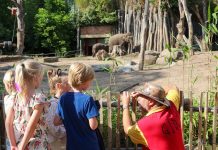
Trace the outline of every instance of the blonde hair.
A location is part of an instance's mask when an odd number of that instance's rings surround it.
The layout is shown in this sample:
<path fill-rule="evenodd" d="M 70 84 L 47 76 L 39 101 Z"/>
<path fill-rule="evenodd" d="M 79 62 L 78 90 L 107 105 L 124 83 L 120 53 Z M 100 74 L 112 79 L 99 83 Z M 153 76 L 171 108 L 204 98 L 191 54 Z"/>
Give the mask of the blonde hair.
<path fill-rule="evenodd" d="M 23 95 L 27 93 L 30 88 L 36 88 L 32 86 L 34 86 L 34 82 L 36 82 L 37 77 L 42 77 L 43 73 L 43 68 L 41 64 L 32 60 L 27 60 L 23 62 L 18 64 L 16 67 L 15 72 L 15 83 L 19 85 L 21 89 L 21 93 L 19 94 Z"/>
<path fill-rule="evenodd" d="M 11 93 L 16 91 L 15 84 L 15 70 L 13 69 L 9 69 L 11 70 L 6 71 L 3 78 L 3 82 L 5 86 L 6 91 L 10 94 L 13 94 Z M 6 87 L 7 85 L 7 89 Z"/>
<path fill-rule="evenodd" d="M 77 87 L 82 84 L 86 82 L 94 79 L 94 71 L 91 67 L 91 66 L 83 64 L 84 63 L 74 63 L 70 66 L 69 70 L 68 81 L 70 86 L 75 87 Z"/>
<path fill-rule="evenodd" d="M 67 77 L 67 73 L 66 72 L 62 72 L 61 69 L 59 69 L 56 71 L 53 69 L 51 69 L 47 71 L 47 75 L 50 89 L 50 93 L 51 95 L 55 95 L 56 91 L 56 84 L 59 83 L 63 83 L 63 78 L 66 77 Z"/>

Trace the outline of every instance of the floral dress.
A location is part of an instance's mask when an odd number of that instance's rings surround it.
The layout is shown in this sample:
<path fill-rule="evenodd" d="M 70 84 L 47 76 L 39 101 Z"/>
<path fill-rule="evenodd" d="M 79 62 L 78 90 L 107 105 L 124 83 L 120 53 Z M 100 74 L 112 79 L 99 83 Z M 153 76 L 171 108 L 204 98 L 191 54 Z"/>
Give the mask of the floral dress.
<path fill-rule="evenodd" d="M 13 95 L 6 95 L 4 98 L 4 109 L 6 116 L 8 114 L 8 110 L 13 107 L 15 94 L 11 94 Z"/>
<path fill-rule="evenodd" d="M 52 97 L 49 101 L 49 106 L 45 115 L 45 119 L 48 127 L 48 141 L 50 144 L 52 150 L 59 150 L 66 149 L 66 132 L 65 128 L 63 124 L 58 126 L 55 126 L 54 123 L 53 123 L 56 112 L 56 110 L 58 106 L 58 99 L 54 97 Z"/>
<path fill-rule="evenodd" d="M 17 95 L 15 98 L 14 103 L 13 109 L 14 107 L 14 123 L 13 121 L 14 127 L 14 131 L 17 144 L 20 142 L 21 142 L 22 138 L 23 137 L 29 121 L 32 114 L 35 106 L 39 104 L 44 104 L 46 100 L 46 96 L 40 93 L 33 95 L 33 96 L 27 104 L 24 104 L 23 101 L 20 101 Z M 25 150 L 45 150 L 50 149 L 50 147 L 47 140 L 47 127 L 44 120 L 44 111 L 43 111 L 38 122 L 35 130 L 33 134 L 32 138 L 30 138 L 29 142 L 25 148 Z"/>

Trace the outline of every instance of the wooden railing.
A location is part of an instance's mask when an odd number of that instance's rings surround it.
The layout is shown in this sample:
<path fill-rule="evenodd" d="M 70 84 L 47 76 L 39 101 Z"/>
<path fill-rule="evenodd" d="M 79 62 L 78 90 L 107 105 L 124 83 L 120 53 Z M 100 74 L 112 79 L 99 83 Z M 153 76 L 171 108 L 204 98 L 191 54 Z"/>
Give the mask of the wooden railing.
<path fill-rule="evenodd" d="M 218 93 L 214 93 L 215 97 L 209 100 L 210 92 L 202 92 L 199 100 L 198 101 L 198 106 L 193 105 L 193 98 L 184 99 L 183 92 L 180 92 L 181 103 L 180 110 L 182 126 L 183 136 L 184 134 L 184 127 L 189 126 L 189 136 L 188 145 L 190 150 L 196 148 L 200 150 L 208 149 L 207 146 L 208 141 L 206 140 L 207 138 L 208 123 L 209 119 L 208 114 L 213 114 L 212 121 L 212 136 L 211 147 L 209 149 L 216 150 L 217 144 L 216 139 L 218 135 L 217 130 L 217 125 L 218 101 Z M 99 111 L 100 112 L 99 121 L 99 127 L 104 139 L 105 145 L 107 150 L 116 149 L 142 149 L 137 147 L 137 145 L 134 145 L 126 136 L 123 130 L 122 121 L 122 114 L 120 97 L 120 93 L 114 93 L 108 92 L 102 95 L 93 93 L 92 94 L 95 99 L 99 100 L 101 107 Z M 132 111 L 131 115 L 133 123 L 143 115 L 138 109 L 135 104 L 131 104 Z M 1 145 L 0 150 L 4 150 L 5 140 L 5 131 L 4 124 L 5 123 L 1 122 L 0 127 L 0 136 L 1 134 L 0 143 Z M 198 114 L 197 124 L 198 123 L 197 139 L 194 139 L 193 134 L 193 114 L 196 113 Z M 0 100 L 0 121 L 4 120 L 3 107 L 3 102 L 4 101 Z M 185 125 L 184 122 L 185 119 L 183 114 L 189 112 L 189 117 L 190 121 L 189 125 Z M 190 92 L 190 97 L 192 97 L 192 92 Z"/>
<path fill-rule="evenodd" d="M 6 138 L 5 140 L 6 135 L 5 132 L 6 134 L 5 129 L 5 122 L 4 124 L 5 120 L 4 109 L 3 99 L 3 95 L 0 95 L 0 150 L 5 150 L 6 148 L 5 144 Z"/>

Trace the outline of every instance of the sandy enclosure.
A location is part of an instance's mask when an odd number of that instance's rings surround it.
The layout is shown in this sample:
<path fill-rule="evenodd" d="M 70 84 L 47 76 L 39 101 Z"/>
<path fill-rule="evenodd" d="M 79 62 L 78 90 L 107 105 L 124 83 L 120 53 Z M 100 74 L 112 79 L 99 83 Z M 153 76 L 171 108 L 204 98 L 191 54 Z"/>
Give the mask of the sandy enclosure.
<path fill-rule="evenodd" d="M 191 90 L 192 85 L 192 90 L 195 96 L 199 96 L 201 91 L 206 91 L 212 86 L 213 82 L 216 72 L 217 61 L 208 53 L 200 53 L 198 52 L 187 61 L 180 61 L 173 63 L 170 67 L 166 65 L 161 65 L 163 66 L 158 65 L 146 66 L 143 71 L 121 72 L 115 72 L 115 85 L 112 86 L 111 89 L 118 92 L 130 87 L 129 91 L 143 88 L 143 82 L 149 82 L 157 84 L 165 85 L 169 83 L 177 85 L 180 89 L 184 91 L 186 96 L 188 90 Z M 112 65 L 112 61 L 99 61 L 95 58 L 91 57 L 64 58 L 59 58 L 59 61 L 54 63 L 43 63 L 43 59 L 39 57 L 35 58 L 35 60 L 40 62 L 43 64 L 45 71 L 51 68 L 55 68 L 68 69 L 70 65 L 74 62 L 80 62 L 92 65 Z M 100 87 L 105 87 L 109 86 L 110 82 L 110 74 L 107 72 L 96 72 L 96 79 Z M 5 71 L 21 61 L 12 61 L 10 62 L 0 62 L 0 77 L 2 78 Z M 138 57 L 129 55 L 131 56 L 125 56 L 116 58 L 121 62 L 120 66 L 123 66 L 131 61 L 138 63 Z M 43 89 L 43 91 L 48 92 L 48 86 L 46 74 L 45 73 L 40 89 Z M 95 89 L 95 81 L 94 81 L 91 89 Z M 213 53 L 218 55 L 217 51 Z M 209 85 L 209 80 L 211 81 Z"/>

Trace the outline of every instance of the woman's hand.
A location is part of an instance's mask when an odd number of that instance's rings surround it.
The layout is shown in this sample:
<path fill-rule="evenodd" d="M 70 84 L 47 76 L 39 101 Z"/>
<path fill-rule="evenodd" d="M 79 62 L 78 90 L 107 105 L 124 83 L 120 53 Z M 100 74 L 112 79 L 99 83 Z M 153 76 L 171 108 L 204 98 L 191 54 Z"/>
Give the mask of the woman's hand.
<path fill-rule="evenodd" d="M 123 106 L 129 106 L 130 100 L 130 96 L 128 91 L 123 91 L 123 93 L 121 95 L 121 99 Z"/>

